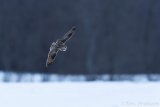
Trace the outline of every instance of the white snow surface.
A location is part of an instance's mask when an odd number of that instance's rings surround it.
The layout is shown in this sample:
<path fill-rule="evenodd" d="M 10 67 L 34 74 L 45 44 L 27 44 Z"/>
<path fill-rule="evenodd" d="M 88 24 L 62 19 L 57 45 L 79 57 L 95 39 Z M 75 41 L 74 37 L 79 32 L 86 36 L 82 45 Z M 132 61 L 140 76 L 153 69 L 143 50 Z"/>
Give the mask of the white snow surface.
<path fill-rule="evenodd" d="M 0 83 L 0 107 L 160 107 L 160 82 L 49 82 L 47 83 Z"/>

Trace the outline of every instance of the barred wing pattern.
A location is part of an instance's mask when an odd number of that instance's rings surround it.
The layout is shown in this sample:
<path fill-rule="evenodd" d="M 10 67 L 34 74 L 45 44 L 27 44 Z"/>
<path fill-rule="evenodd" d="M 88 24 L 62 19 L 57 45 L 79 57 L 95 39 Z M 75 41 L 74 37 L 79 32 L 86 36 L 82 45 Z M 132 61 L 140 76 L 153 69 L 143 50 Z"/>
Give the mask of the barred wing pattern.
<path fill-rule="evenodd" d="M 76 29 L 74 25 L 64 36 L 59 40 L 64 43 L 66 43 L 75 33 L 75 31 Z"/>

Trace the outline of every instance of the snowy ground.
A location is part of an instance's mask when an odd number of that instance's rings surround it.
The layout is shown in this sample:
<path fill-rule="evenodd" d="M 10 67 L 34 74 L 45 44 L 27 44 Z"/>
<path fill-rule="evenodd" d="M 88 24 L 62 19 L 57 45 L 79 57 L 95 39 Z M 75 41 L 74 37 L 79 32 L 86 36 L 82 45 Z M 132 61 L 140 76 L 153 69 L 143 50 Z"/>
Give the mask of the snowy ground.
<path fill-rule="evenodd" d="M 139 82 L 141 83 L 135 82 L 55 82 L 51 83 L 52 82 L 48 83 L 0 83 L 0 107 L 160 107 L 160 82 Z"/>

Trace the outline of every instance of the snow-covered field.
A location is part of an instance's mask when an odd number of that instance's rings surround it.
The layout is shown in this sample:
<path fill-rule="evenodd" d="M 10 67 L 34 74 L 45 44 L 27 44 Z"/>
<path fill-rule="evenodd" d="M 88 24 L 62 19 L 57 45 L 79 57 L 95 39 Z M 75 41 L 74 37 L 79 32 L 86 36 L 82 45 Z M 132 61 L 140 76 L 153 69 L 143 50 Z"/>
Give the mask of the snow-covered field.
<path fill-rule="evenodd" d="M 0 107 L 160 107 L 160 82 L 61 82 L 39 83 L 2 83 L 4 82 L 0 83 Z"/>

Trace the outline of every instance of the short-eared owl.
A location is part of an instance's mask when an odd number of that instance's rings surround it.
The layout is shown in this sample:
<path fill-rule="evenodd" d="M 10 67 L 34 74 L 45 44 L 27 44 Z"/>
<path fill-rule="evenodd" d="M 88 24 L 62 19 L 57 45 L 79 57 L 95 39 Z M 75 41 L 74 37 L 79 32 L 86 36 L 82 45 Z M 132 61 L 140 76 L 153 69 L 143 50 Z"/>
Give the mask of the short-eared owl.
<path fill-rule="evenodd" d="M 46 63 L 46 67 L 48 67 L 48 65 L 52 64 L 59 50 L 60 51 L 66 51 L 67 50 L 67 46 L 65 44 L 74 34 L 76 29 L 74 25 L 62 38 L 57 40 L 57 41 L 52 43 L 50 47 L 49 54 L 48 52 L 48 57 Z"/>

